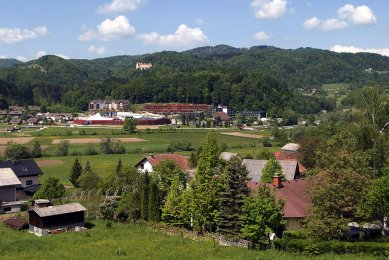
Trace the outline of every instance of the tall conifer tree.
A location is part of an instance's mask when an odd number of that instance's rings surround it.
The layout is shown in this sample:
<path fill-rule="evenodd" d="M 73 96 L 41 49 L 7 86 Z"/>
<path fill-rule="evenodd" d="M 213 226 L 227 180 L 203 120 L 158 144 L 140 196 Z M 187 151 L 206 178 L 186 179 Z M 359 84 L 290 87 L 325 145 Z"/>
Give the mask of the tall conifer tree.
<path fill-rule="evenodd" d="M 69 180 L 73 185 L 75 187 L 79 187 L 79 185 L 78 180 L 81 175 L 83 171 L 82 172 L 82 167 L 80 162 L 78 158 L 76 158 L 71 169 L 69 176 Z"/>

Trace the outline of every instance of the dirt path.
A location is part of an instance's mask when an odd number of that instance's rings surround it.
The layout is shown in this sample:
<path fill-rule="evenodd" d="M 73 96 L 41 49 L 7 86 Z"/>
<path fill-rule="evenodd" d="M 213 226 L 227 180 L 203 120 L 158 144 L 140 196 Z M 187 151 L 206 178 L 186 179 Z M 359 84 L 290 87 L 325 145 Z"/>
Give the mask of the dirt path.
<path fill-rule="evenodd" d="M 65 139 L 68 140 L 70 144 L 82 144 L 95 143 L 99 143 L 101 142 L 101 138 L 73 138 L 69 139 Z M 118 140 L 124 143 L 142 142 L 147 140 L 145 140 L 140 138 L 114 138 L 114 140 Z M 53 144 L 59 144 L 62 140 L 66 140 L 64 139 L 54 139 L 52 143 Z"/>
<path fill-rule="evenodd" d="M 263 137 L 265 136 L 253 134 L 246 134 L 238 132 L 224 132 L 220 134 L 235 136 L 239 137 L 254 138 L 258 139 Z"/>
<path fill-rule="evenodd" d="M 0 138 L 0 145 L 5 145 L 9 142 L 13 142 L 19 144 L 25 144 L 29 142 L 35 138 L 33 137 L 15 137 L 13 138 Z"/>
<path fill-rule="evenodd" d="M 42 167 L 40 166 L 50 166 L 63 164 L 64 162 L 60 160 L 39 160 L 35 162 L 39 165 L 38 166 Z"/>

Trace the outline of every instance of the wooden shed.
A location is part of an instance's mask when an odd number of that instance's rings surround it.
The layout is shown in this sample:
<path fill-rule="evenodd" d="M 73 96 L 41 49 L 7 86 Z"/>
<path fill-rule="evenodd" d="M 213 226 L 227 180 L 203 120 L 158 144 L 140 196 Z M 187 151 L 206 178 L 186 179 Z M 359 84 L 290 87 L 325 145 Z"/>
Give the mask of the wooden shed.
<path fill-rule="evenodd" d="M 56 233 L 60 230 L 67 230 L 72 229 L 76 227 L 84 227 L 84 216 L 86 209 L 85 207 L 78 203 L 67 204 L 61 205 L 44 207 L 40 208 L 35 208 L 29 211 L 29 231 L 39 236 Z"/>

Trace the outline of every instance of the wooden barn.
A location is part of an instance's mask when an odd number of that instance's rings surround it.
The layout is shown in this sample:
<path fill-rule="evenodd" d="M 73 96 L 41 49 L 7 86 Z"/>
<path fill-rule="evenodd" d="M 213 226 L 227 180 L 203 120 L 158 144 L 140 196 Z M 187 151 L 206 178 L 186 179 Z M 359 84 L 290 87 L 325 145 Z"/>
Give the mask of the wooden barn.
<path fill-rule="evenodd" d="M 36 208 L 28 211 L 29 215 L 29 231 L 39 236 L 56 233 L 66 230 L 73 229 L 76 227 L 84 227 L 84 216 L 86 209 L 85 207 L 78 203 L 67 204 L 61 205 Z"/>

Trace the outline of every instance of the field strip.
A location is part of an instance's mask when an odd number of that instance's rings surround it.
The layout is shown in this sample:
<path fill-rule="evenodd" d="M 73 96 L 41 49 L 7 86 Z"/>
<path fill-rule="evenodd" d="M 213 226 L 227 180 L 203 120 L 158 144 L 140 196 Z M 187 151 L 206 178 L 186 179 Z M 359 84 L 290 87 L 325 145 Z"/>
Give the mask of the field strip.
<path fill-rule="evenodd" d="M 235 136 L 239 137 L 254 138 L 258 139 L 263 137 L 265 136 L 253 134 L 246 134 L 238 132 L 223 132 L 220 134 Z"/>
<path fill-rule="evenodd" d="M 81 144 L 96 143 L 100 143 L 102 139 L 100 138 L 72 138 L 68 139 L 54 139 L 52 143 L 53 144 L 58 144 L 63 140 L 65 140 L 69 141 L 70 144 Z M 137 138 L 114 138 L 112 139 L 116 141 L 118 140 L 124 143 L 145 142 L 143 141 L 147 141 L 145 139 Z"/>
<path fill-rule="evenodd" d="M 13 138 L 0 138 L 0 145 L 5 145 L 9 142 L 13 142 L 19 144 L 25 144 L 29 142 L 35 138 L 33 137 L 15 137 Z"/>
<path fill-rule="evenodd" d="M 37 163 L 39 167 L 46 166 L 50 166 L 63 164 L 64 162 L 65 161 L 57 160 L 37 160 L 36 163 Z"/>

